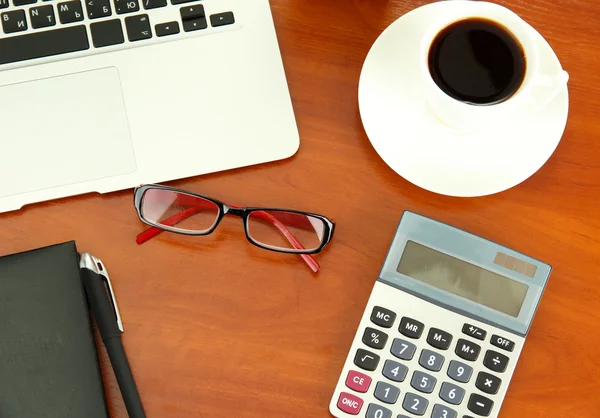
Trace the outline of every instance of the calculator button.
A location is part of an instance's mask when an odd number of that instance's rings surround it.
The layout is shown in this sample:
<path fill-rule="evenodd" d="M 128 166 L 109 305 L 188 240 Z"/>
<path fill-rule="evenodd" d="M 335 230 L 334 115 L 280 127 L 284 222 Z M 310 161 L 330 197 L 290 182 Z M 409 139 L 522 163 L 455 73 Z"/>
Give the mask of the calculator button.
<path fill-rule="evenodd" d="M 472 412 L 478 415 L 483 416 L 489 416 L 494 403 L 491 399 L 485 397 L 475 393 L 471 395 L 468 404 L 468 409 Z"/>
<path fill-rule="evenodd" d="M 448 382 L 444 382 L 441 387 L 439 394 L 440 398 L 449 403 L 455 405 L 461 404 L 464 398 L 465 394 L 465 390 L 458 386 Z"/>
<path fill-rule="evenodd" d="M 497 335 L 492 335 L 491 340 L 490 339 L 491 344 L 497 347 L 505 350 L 511 352 L 513 351 L 515 344 L 514 342 L 505 338 L 501 337 Z"/>
<path fill-rule="evenodd" d="M 362 340 L 363 343 L 368 346 L 375 349 L 382 349 L 385 345 L 388 339 L 388 335 L 378 330 L 373 328 L 367 327 L 365 330 Z"/>
<path fill-rule="evenodd" d="M 408 372 L 408 367 L 392 360 L 386 360 L 384 364 L 382 374 L 389 379 L 393 381 L 400 382 L 404 381 Z"/>
<path fill-rule="evenodd" d="M 393 340 L 392 346 L 390 352 L 395 356 L 403 360 L 411 360 L 413 357 L 416 350 L 416 346 L 408 341 L 397 338 Z"/>
<path fill-rule="evenodd" d="M 480 352 L 481 348 L 480 346 L 474 343 L 464 339 L 459 339 L 456 347 L 455 354 L 464 359 L 470 361 L 476 361 Z"/>
<path fill-rule="evenodd" d="M 396 317 L 396 313 L 383 307 L 375 306 L 373 310 L 370 318 L 373 323 L 382 327 L 386 328 L 390 328 L 392 327 Z"/>
<path fill-rule="evenodd" d="M 449 365 L 447 374 L 451 378 L 456 381 L 463 383 L 469 382 L 471 376 L 473 371 L 471 367 L 463 363 L 458 361 L 452 360 Z"/>
<path fill-rule="evenodd" d="M 424 415 L 428 405 L 428 400 L 418 395 L 408 392 L 404 398 L 403 405 L 402 405 L 405 410 L 415 415 L 419 415 L 420 416 Z"/>
<path fill-rule="evenodd" d="M 415 371 L 412 378 L 411 382 L 411 386 L 415 389 L 421 392 L 426 393 L 432 393 L 434 389 L 437 379 L 432 376 L 420 371 Z"/>
<path fill-rule="evenodd" d="M 379 356 L 369 351 L 362 349 L 358 349 L 354 359 L 354 364 L 363 369 L 369 371 L 373 371 L 377 368 L 380 358 Z"/>
<path fill-rule="evenodd" d="M 391 410 L 388 409 L 384 407 L 371 403 L 368 407 L 366 414 L 366 418 L 391 418 L 392 414 Z"/>
<path fill-rule="evenodd" d="M 342 392 L 340 395 L 337 406 L 340 410 L 351 415 L 357 415 L 360 411 L 362 407 L 363 403 L 362 399 L 354 395 L 348 393 Z"/>
<path fill-rule="evenodd" d="M 396 403 L 400 394 L 400 390 L 396 387 L 385 382 L 378 382 L 375 389 L 374 394 L 375 398 L 385 403 L 392 404 Z"/>
<path fill-rule="evenodd" d="M 404 335 L 410 338 L 417 339 L 421 336 L 424 328 L 424 324 L 420 322 L 413 319 L 407 317 L 403 317 L 400 322 L 399 331 Z"/>
<path fill-rule="evenodd" d="M 351 389 L 357 392 L 363 393 L 367 392 L 370 386 L 372 379 L 368 376 L 357 371 L 351 370 L 348 374 L 346 381 L 346 386 Z"/>
<path fill-rule="evenodd" d="M 449 347 L 453 338 L 451 334 L 442 330 L 435 328 L 431 328 L 428 334 L 427 340 L 428 344 L 438 349 L 443 350 L 447 350 Z"/>
<path fill-rule="evenodd" d="M 463 325 L 462 332 L 465 334 L 469 336 L 480 340 L 484 340 L 487 334 L 488 333 L 484 330 L 471 324 L 466 323 Z"/>
<path fill-rule="evenodd" d="M 489 369 L 493 371 L 501 373 L 505 371 L 507 367 L 509 359 L 508 357 L 500 353 L 496 352 L 492 350 L 488 350 L 485 355 L 483 363 Z"/>
<path fill-rule="evenodd" d="M 438 404 L 435 404 L 431 416 L 431 418 L 456 418 L 458 413 L 454 410 L 442 405 Z"/>
<path fill-rule="evenodd" d="M 437 353 L 427 349 L 423 349 L 421 353 L 419 360 L 419 364 L 423 367 L 429 370 L 434 371 L 440 371 L 444 362 L 444 357 Z"/>
<path fill-rule="evenodd" d="M 479 372 L 476 381 L 476 387 L 483 392 L 490 394 L 497 394 L 501 383 L 501 379 L 495 376 L 485 372 Z"/>

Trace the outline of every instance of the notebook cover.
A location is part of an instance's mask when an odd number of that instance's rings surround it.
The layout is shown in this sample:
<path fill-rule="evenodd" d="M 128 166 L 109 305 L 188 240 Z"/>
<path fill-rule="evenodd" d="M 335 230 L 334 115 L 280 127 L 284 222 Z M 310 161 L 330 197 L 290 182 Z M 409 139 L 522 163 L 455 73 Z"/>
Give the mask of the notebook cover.
<path fill-rule="evenodd" d="M 108 418 L 109 416 L 91 323 L 82 282 L 79 275 L 79 257 L 74 241 L 12 255 L 0 257 L 0 418 Z"/>

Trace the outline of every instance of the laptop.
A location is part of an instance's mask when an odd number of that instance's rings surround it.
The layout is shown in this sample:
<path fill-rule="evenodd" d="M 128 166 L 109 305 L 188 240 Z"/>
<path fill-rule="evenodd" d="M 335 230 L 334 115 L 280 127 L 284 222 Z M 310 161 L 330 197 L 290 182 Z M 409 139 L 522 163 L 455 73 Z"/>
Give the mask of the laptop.
<path fill-rule="evenodd" d="M 299 147 L 299 137 L 268 0 L 0 0 L 0 212 L 15 210 L 31 203 L 91 192 L 106 193 L 148 183 L 156 183 L 292 157 Z"/>

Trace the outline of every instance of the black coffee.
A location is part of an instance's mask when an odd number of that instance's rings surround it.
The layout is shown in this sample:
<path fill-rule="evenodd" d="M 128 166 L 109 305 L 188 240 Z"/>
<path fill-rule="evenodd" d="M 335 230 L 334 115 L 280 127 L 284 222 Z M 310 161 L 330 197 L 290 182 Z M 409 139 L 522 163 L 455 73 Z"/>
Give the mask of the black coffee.
<path fill-rule="evenodd" d="M 434 40 L 429 50 L 429 69 L 435 83 L 448 95 L 460 101 L 475 105 L 489 105 L 499 103 L 511 97 L 520 87 L 526 73 L 526 60 L 522 46 L 508 30 L 499 24 L 487 19 L 474 18 L 456 22 L 443 29 Z"/>

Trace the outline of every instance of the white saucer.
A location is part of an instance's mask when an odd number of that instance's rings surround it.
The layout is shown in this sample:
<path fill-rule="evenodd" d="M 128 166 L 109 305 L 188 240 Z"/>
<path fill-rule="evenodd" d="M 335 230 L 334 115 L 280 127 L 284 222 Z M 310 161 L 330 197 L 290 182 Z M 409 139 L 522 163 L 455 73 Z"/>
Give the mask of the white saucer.
<path fill-rule="evenodd" d="M 384 31 L 373 45 L 366 59 L 361 73 L 359 87 L 359 108 L 365 130 L 374 148 L 384 161 L 397 173 L 414 184 L 430 191 L 446 195 L 467 197 L 488 195 L 508 189 L 524 181 L 536 172 L 550 157 L 560 141 L 566 125 L 568 113 L 568 91 L 567 86 L 541 111 L 528 113 L 508 121 L 500 121 L 495 125 L 469 135 L 457 135 L 436 119 L 423 99 L 423 78 L 419 73 L 419 54 L 420 38 L 434 15 L 443 14 L 446 7 L 453 7 L 452 2 L 439 2 L 420 7 L 399 18 Z M 558 73 L 562 68 L 558 59 L 548 43 L 536 32 L 539 44 L 541 69 L 548 74 Z"/>

